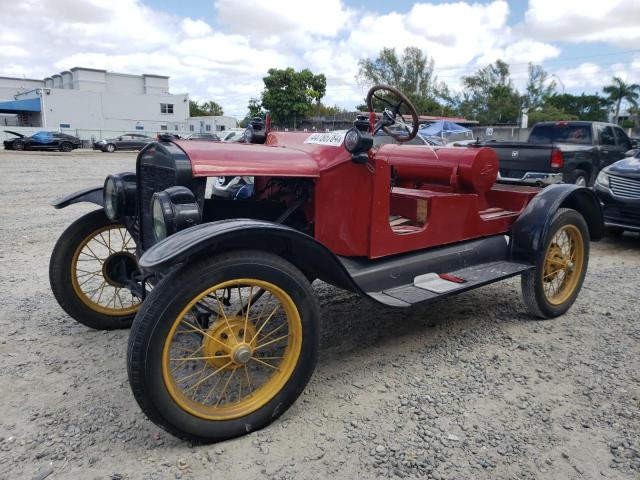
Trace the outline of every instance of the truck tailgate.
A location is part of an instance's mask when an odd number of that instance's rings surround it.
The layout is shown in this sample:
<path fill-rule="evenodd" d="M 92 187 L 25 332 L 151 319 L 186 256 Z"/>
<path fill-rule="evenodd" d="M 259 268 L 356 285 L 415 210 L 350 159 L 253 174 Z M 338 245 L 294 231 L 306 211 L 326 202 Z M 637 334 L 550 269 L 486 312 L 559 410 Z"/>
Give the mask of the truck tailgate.
<path fill-rule="evenodd" d="M 553 172 L 550 165 L 551 159 L 552 145 L 536 144 L 530 144 L 522 142 L 506 143 L 498 142 L 500 143 L 487 143 L 486 146 L 492 148 L 496 151 L 499 161 L 500 176 L 507 178 L 522 178 L 526 172 L 541 172 L 539 173 Z"/>

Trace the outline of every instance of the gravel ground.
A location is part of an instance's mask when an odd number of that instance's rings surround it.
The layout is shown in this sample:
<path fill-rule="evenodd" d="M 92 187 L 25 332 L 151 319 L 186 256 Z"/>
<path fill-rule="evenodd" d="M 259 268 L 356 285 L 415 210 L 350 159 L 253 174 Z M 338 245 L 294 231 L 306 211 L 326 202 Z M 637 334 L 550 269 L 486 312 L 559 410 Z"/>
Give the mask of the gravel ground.
<path fill-rule="evenodd" d="M 407 310 L 387 310 L 322 283 L 315 284 L 324 314 L 320 361 L 312 381 L 294 406 L 269 428 L 238 439 L 211 446 L 192 446 L 170 436 L 145 419 L 130 393 L 124 362 L 128 331 L 96 332 L 77 324 L 58 307 L 49 288 L 47 270 L 52 246 L 65 227 L 92 206 L 76 205 L 58 212 L 48 205 L 54 197 L 100 183 L 107 173 L 134 169 L 135 153 L 108 154 L 77 151 L 71 154 L 0 151 L 0 296 L 0 478 L 135 478 L 154 479 L 177 478 L 418 478 L 485 479 L 510 478 L 640 478 L 640 237 L 630 235 L 593 244 L 589 271 L 580 297 L 568 314 L 552 321 L 533 321 L 525 314 L 516 278 L 424 307 Z"/>

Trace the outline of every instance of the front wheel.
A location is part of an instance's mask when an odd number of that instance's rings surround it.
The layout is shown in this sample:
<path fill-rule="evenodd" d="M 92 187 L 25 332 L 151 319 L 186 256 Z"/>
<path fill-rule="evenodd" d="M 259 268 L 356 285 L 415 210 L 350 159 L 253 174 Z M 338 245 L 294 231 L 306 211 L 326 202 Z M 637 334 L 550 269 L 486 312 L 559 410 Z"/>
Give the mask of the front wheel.
<path fill-rule="evenodd" d="M 560 209 L 555 213 L 544 241 L 544 250 L 538 256 L 535 262 L 536 268 L 524 273 L 521 278 L 522 291 L 525 304 L 532 315 L 541 318 L 552 318 L 563 314 L 569 309 L 576 299 L 583 283 L 587 268 L 589 256 L 589 233 L 587 225 L 581 214 L 572 209 Z"/>
<path fill-rule="evenodd" d="M 129 328 L 140 305 L 141 299 L 131 293 L 123 282 L 131 277 L 138 268 L 135 254 L 136 246 L 135 241 L 123 226 L 108 219 L 102 210 L 96 210 L 81 217 L 68 227 L 59 238 L 52 253 L 49 269 L 50 284 L 55 297 L 62 308 L 77 321 L 91 328 L 102 330 Z"/>
<path fill-rule="evenodd" d="M 63 142 L 60 146 L 60 151 L 63 152 L 71 152 L 73 149 L 73 145 L 69 142 Z"/>
<path fill-rule="evenodd" d="M 116 149 L 115 145 L 110 143 L 105 146 L 103 151 L 110 153 L 113 153 Z"/>
<path fill-rule="evenodd" d="M 319 306 L 308 281 L 296 267 L 276 255 L 254 251 L 239 251 L 201 259 L 180 268 L 166 277 L 153 289 L 135 319 L 130 336 L 127 359 L 129 379 L 134 396 L 148 418 L 177 437 L 197 442 L 214 442 L 228 439 L 265 427 L 290 407 L 303 390 L 315 367 L 318 342 Z"/>
<path fill-rule="evenodd" d="M 16 140 L 18 141 L 14 141 L 12 147 L 13 150 L 20 151 L 24 150 L 25 146 L 24 142 L 20 140 Z"/>

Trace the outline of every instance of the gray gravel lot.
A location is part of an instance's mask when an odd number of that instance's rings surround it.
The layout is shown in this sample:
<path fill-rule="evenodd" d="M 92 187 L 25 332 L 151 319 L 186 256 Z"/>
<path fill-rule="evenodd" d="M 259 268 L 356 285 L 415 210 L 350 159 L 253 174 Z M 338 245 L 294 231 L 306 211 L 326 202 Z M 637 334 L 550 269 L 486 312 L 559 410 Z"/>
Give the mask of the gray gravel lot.
<path fill-rule="evenodd" d="M 48 205 L 53 198 L 84 187 L 101 184 L 105 174 L 134 169 L 135 154 L 76 151 L 69 154 L 0 151 L 0 413 L 0 478 L 136 478 L 153 479 L 176 478 L 449 478 L 453 479 L 540 478 L 640 478 L 640 237 L 632 235 L 593 244 L 589 271 L 580 297 L 568 314 L 552 321 L 533 321 L 526 315 L 516 278 L 424 307 L 407 310 L 387 310 L 325 284 L 315 283 L 324 315 L 320 361 L 312 381 L 300 399 L 280 420 L 263 430 L 235 440 L 211 446 L 191 446 L 159 430 L 142 415 L 130 392 L 124 363 L 128 331 L 96 332 L 75 323 L 57 306 L 48 284 L 48 261 L 54 242 L 66 226 L 93 206 L 76 205 L 58 212 Z"/>

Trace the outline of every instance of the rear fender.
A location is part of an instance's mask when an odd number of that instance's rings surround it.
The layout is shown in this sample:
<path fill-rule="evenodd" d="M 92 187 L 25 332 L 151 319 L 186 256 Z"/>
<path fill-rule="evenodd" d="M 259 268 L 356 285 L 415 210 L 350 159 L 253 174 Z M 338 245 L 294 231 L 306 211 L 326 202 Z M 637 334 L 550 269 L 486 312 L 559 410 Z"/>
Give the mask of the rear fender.
<path fill-rule="evenodd" d="M 333 253 L 313 238 L 295 229 L 276 223 L 251 219 L 233 219 L 207 223 L 188 228 L 170 236 L 148 249 L 140 259 L 139 265 L 146 270 L 163 274 L 176 264 L 204 255 L 230 250 L 248 249 L 270 251 L 286 259 L 295 265 L 309 278 L 317 278 L 341 288 L 353 291 L 360 291 L 343 265 Z"/>
<path fill-rule="evenodd" d="M 592 241 L 600 240 L 603 236 L 604 230 L 602 208 L 595 194 L 591 189 L 570 184 L 556 184 L 547 187 L 534 197 L 513 225 L 511 229 L 511 255 L 514 260 L 532 261 L 535 255 L 543 251 L 545 239 L 554 215 L 559 208 L 570 208 L 579 212 L 584 218 L 589 229 L 589 234 Z"/>
<path fill-rule="evenodd" d="M 78 191 L 64 197 L 57 199 L 50 204 L 57 209 L 61 209 L 75 203 L 85 202 L 92 203 L 97 205 L 104 206 L 103 201 L 103 186 L 93 187 Z"/>

